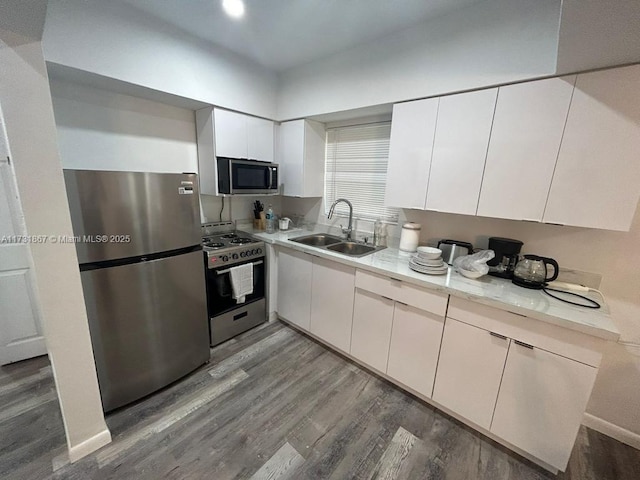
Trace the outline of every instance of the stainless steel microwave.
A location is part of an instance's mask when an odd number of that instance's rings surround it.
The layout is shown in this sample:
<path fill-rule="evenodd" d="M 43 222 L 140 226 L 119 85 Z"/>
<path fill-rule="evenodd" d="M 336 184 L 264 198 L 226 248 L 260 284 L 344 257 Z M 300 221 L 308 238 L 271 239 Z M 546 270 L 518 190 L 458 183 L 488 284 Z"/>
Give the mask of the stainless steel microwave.
<path fill-rule="evenodd" d="M 218 194 L 277 194 L 279 185 L 278 172 L 279 167 L 278 164 L 263 162 L 255 160 L 239 159 L 223 157 L 217 157 L 218 190 Z"/>

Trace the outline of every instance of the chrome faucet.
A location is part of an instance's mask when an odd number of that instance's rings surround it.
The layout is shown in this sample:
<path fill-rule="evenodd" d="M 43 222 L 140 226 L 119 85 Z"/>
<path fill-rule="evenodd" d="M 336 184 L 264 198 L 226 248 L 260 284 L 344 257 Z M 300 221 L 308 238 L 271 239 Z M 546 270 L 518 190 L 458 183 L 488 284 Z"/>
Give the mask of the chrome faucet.
<path fill-rule="evenodd" d="M 349 214 L 348 227 L 344 228 L 341 223 L 342 233 L 346 235 L 346 240 L 351 240 L 352 229 L 353 209 L 351 202 L 343 198 L 341 198 L 334 201 L 330 208 L 328 215 L 328 219 L 331 219 L 333 215 L 335 207 L 339 202 L 343 202 L 347 204 L 349 208 Z"/>

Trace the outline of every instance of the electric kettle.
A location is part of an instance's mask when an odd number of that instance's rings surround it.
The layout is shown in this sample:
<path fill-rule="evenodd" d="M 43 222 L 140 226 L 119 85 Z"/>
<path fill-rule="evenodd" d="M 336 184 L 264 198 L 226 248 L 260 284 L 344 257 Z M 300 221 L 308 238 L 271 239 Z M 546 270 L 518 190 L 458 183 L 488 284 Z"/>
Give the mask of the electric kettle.
<path fill-rule="evenodd" d="M 542 289 L 547 283 L 557 279 L 559 272 L 559 265 L 554 259 L 535 255 L 524 255 L 517 263 L 514 270 L 512 282 L 517 285 L 527 288 L 534 289 Z M 553 274 L 549 277 L 547 266 L 550 265 L 553 267 Z"/>

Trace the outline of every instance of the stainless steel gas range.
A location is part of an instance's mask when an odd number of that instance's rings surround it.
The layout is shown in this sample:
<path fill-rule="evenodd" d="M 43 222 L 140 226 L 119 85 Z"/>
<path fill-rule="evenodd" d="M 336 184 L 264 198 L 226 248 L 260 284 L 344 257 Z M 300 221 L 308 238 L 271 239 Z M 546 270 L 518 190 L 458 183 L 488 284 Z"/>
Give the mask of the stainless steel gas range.
<path fill-rule="evenodd" d="M 265 247 L 264 242 L 252 238 L 246 233 L 235 231 L 233 221 L 204 224 L 202 241 L 206 268 L 207 303 L 210 327 L 210 342 L 212 346 L 223 342 L 266 321 L 266 303 L 265 296 L 266 268 Z M 239 303 L 234 299 L 231 281 L 231 268 L 249 263 L 253 264 L 253 293 L 246 295 L 244 303 Z"/>

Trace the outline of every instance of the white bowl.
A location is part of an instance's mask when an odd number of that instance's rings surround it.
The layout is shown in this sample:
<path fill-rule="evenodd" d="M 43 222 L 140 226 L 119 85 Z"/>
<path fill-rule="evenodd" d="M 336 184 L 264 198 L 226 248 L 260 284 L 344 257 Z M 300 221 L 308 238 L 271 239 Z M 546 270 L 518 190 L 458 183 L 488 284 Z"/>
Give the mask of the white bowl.
<path fill-rule="evenodd" d="M 422 246 L 417 248 L 417 252 L 421 258 L 435 260 L 441 258 L 442 252 L 440 249 L 426 246 Z"/>
<path fill-rule="evenodd" d="M 458 269 L 458 272 L 462 275 L 467 278 L 474 279 L 476 279 L 484 275 L 483 273 L 474 271 L 470 271 L 461 269 Z"/>

